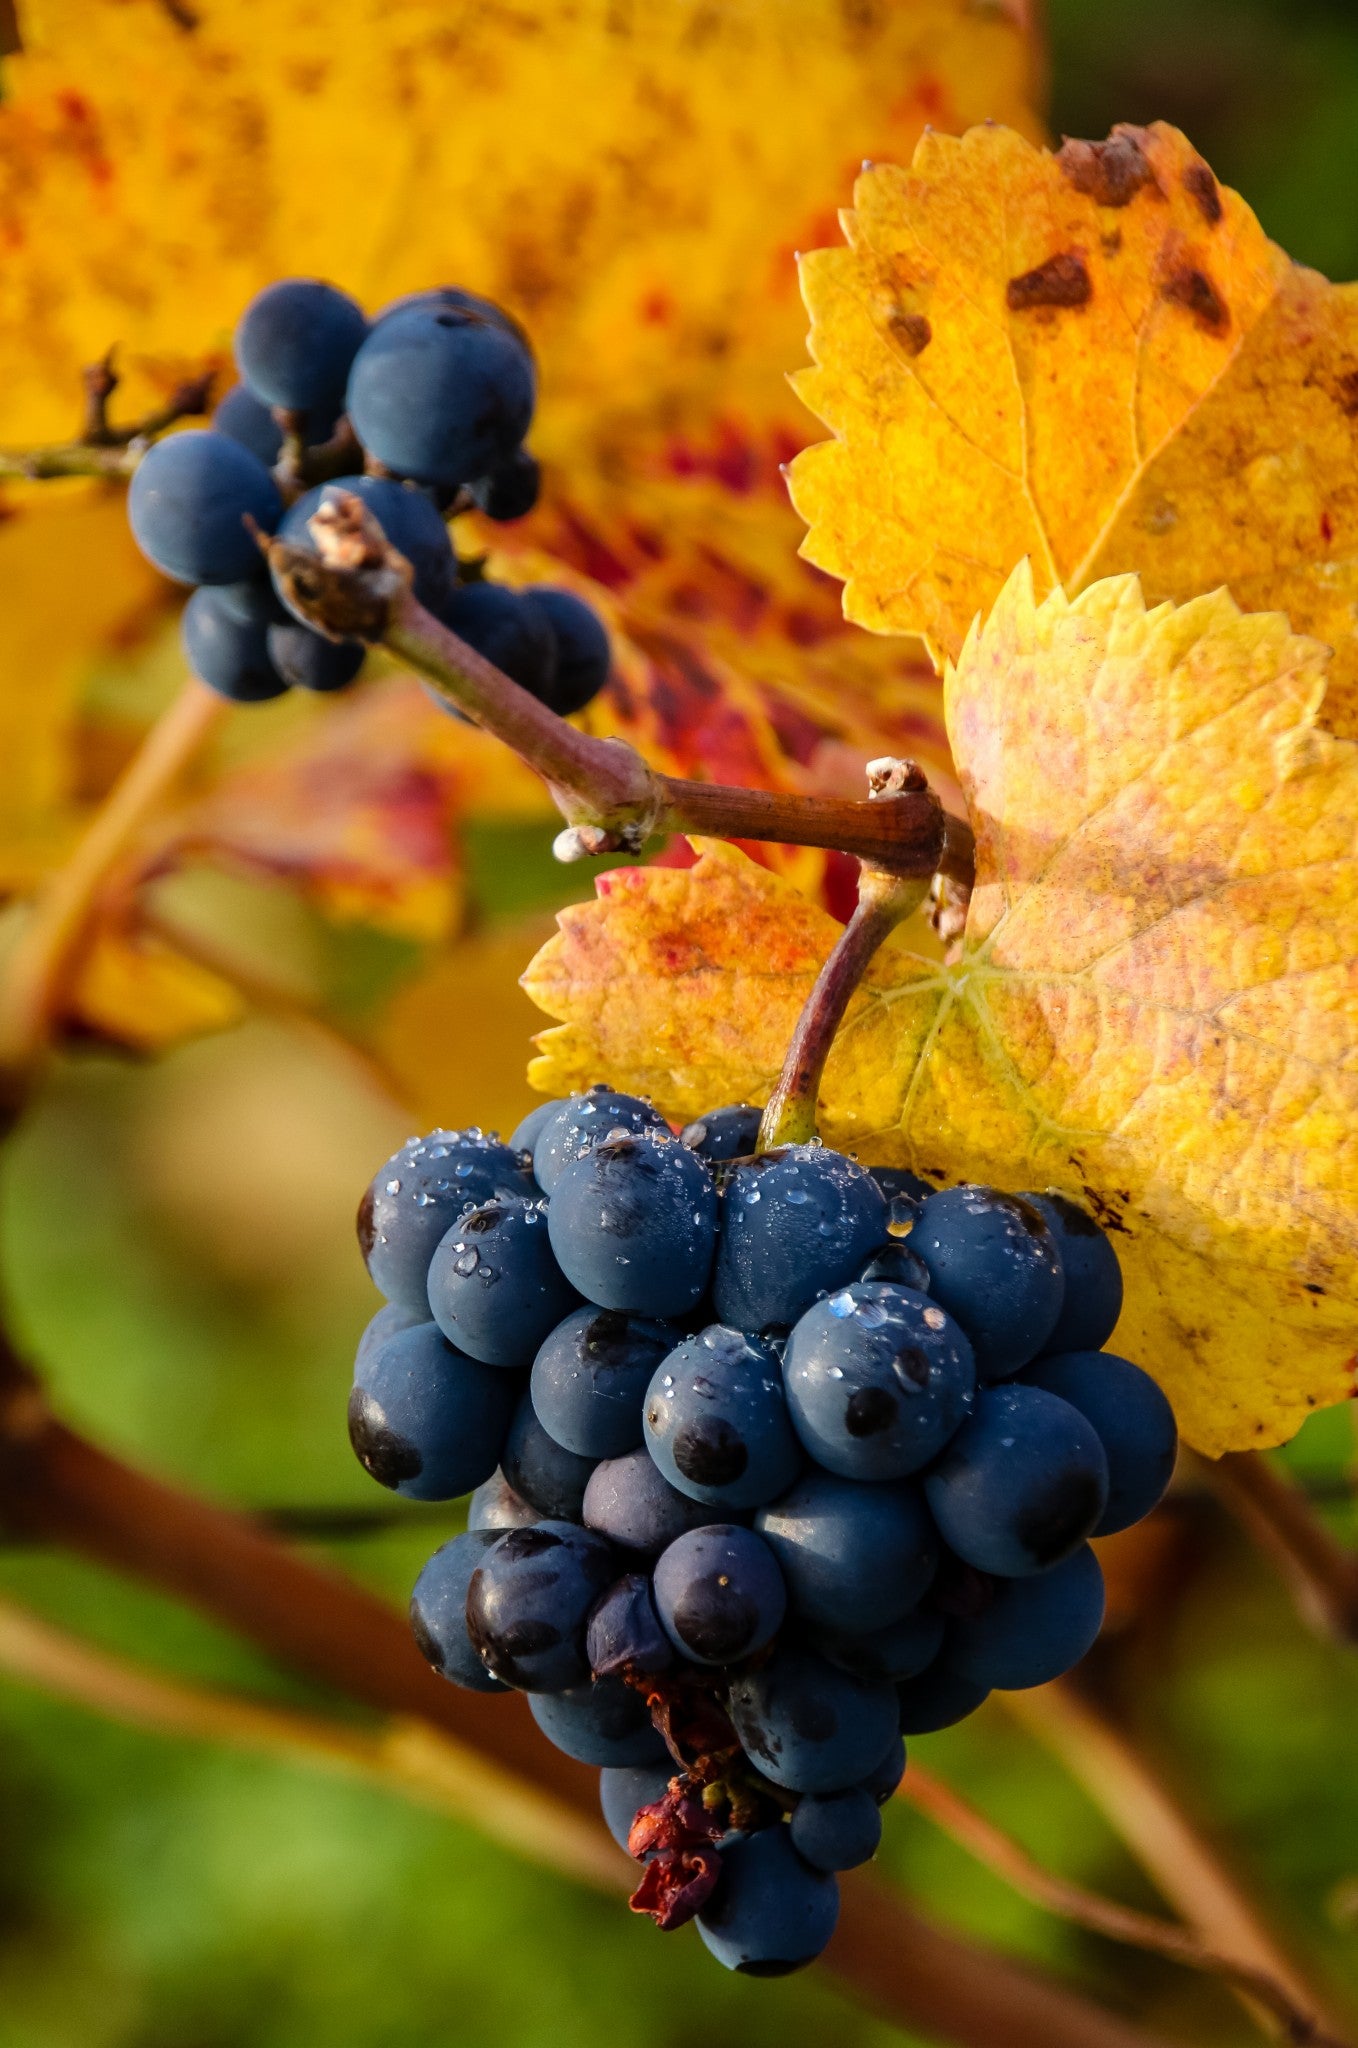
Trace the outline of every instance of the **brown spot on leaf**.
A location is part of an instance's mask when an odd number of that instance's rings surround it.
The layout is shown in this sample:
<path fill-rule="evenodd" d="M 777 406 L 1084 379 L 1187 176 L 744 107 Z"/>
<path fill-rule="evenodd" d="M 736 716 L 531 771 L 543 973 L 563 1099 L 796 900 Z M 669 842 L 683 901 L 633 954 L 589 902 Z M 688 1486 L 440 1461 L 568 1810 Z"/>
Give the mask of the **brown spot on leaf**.
<path fill-rule="evenodd" d="M 1185 189 L 1196 204 L 1209 226 L 1216 226 L 1222 220 L 1224 209 L 1216 179 L 1205 162 L 1197 160 L 1184 169 L 1182 181 Z"/>
<path fill-rule="evenodd" d="M 1105 142 L 1095 143 L 1067 138 L 1057 157 L 1057 163 L 1074 188 L 1104 206 L 1123 207 L 1129 204 L 1139 190 L 1156 182 L 1154 172 L 1134 130 L 1119 127 Z"/>
<path fill-rule="evenodd" d="M 925 316 L 916 312 L 899 310 L 892 313 L 888 324 L 893 337 L 905 353 L 913 357 L 919 355 L 929 344 L 932 338 L 931 324 Z"/>
<path fill-rule="evenodd" d="M 1093 294 L 1085 258 L 1077 250 L 1054 256 L 1041 265 L 1009 281 L 1006 296 L 1010 311 L 1026 311 L 1049 307 L 1074 307 L 1087 304 Z"/>
<path fill-rule="evenodd" d="M 1358 416 L 1358 368 L 1341 374 L 1336 380 L 1337 392 L 1337 401 L 1342 412 L 1348 417 Z"/>
<path fill-rule="evenodd" d="M 1100 237 L 1101 247 L 1105 255 L 1110 258 L 1120 253 L 1123 246 L 1123 236 L 1120 228 L 1116 228 Z"/>
<path fill-rule="evenodd" d="M 1172 271 L 1162 287 L 1162 295 L 1168 300 L 1185 308 L 1202 327 L 1214 332 L 1223 332 L 1229 326 L 1229 311 L 1212 281 L 1202 269 L 1186 264 Z"/>

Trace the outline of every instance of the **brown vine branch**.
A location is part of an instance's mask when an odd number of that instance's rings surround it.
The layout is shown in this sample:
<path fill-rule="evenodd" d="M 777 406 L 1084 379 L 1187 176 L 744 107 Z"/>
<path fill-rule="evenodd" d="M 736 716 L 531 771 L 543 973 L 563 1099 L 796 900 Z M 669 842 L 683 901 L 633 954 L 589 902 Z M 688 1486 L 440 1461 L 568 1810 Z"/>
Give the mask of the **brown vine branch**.
<path fill-rule="evenodd" d="M 409 564 L 387 544 L 379 526 L 359 500 L 345 493 L 311 522 L 314 549 L 260 538 L 271 565 L 293 602 L 316 628 L 333 638 L 354 637 L 385 645 L 481 727 L 500 739 L 544 777 L 571 829 L 557 844 L 563 858 L 639 849 L 651 835 L 666 831 L 836 848 L 902 876 L 928 880 L 941 867 L 966 882 L 975 856 L 970 830 L 963 820 L 947 818 L 932 791 L 915 788 L 875 800 L 855 801 L 703 784 L 657 774 L 626 742 L 595 738 L 568 723 L 478 655 L 411 596 Z"/>
<path fill-rule="evenodd" d="M 1096 1894 L 1049 1871 L 1015 1840 L 948 1785 L 912 1762 L 896 1795 L 929 1818 L 964 1849 L 1022 1895 L 1060 1917 L 1111 1940 L 1146 1950 L 1205 1974 L 1221 1978 L 1276 2020 L 1286 2041 L 1316 2048 L 1352 2048 L 1350 2044 L 1320 2030 L 1314 2015 L 1296 2003 L 1285 1986 L 1266 1973 L 1215 1950 L 1187 1928 Z"/>
<path fill-rule="evenodd" d="M 0 1522 L 17 1538 L 58 1543 L 182 1598 L 243 1635 L 288 1666 L 387 1716 L 398 1715 L 464 1745 L 529 1787 L 540 1787 L 598 1825 L 595 1774 L 548 1749 L 521 1700 L 470 1694 L 441 1681 L 422 1660 L 402 1618 L 364 1590 L 299 1555 L 241 1515 L 204 1502 L 123 1464 L 55 1421 L 23 1365 L 0 1339 Z M 845 1886 L 845 1912 L 826 1960 L 848 1991 L 899 2026 L 965 2048 L 1168 2048 L 1161 2038 L 1110 2014 L 1058 1983 L 932 1925 L 886 1888 L 860 1877 Z"/>
<path fill-rule="evenodd" d="M 76 476 L 124 479 L 132 475 L 148 443 L 183 419 L 205 415 L 209 407 L 214 376 L 209 372 L 183 382 L 163 405 L 132 424 L 115 428 L 108 419 L 108 403 L 119 382 L 111 350 L 83 373 L 85 412 L 81 434 L 75 440 L 22 450 L 0 450 L 0 479 L 37 481 Z"/>
<path fill-rule="evenodd" d="M 227 710 L 226 701 L 191 677 L 146 735 L 139 750 L 93 818 L 65 865 L 55 873 L 33 910 L 10 956 L 0 997 L 0 1109 L 13 1113 L 46 1049 L 53 1024 L 78 965 L 102 885 L 112 867 L 208 739 Z"/>
<path fill-rule="evenodd" d="M 1091 1797 L 1162 1895 L 1213 1950 L 1280 1986 L 1296 2010 L 1310 2019 L 1318 2038 L 1345 2034 L 1345 2024 L 1331 2008 L 1329 1998 L 1310 1983 L 1274 1932 L 1244 1883 L 1189 1816 L 1183 1804 L 1126 1734 L 1104 1715 L 1075 1683 L 1067 1678 L 1032 1691 L 1001 1694 L 1002 1707 L 1056 1757 Z"/>
<path fill-rule="evenodd" d="M 1299 1612 L 1309 1627 L 1347 1645 L 1358 1643 L 1358 1556 L 1327 1528 L 1300 1487 L 1276 1464 L 1260 1453 L 1230 1454 L 1211 1464 L 1202 1461 L 1208 1483 L 1239 1520 L 1262 1552 L 1280 1569 L 1291 1588 Z"/>

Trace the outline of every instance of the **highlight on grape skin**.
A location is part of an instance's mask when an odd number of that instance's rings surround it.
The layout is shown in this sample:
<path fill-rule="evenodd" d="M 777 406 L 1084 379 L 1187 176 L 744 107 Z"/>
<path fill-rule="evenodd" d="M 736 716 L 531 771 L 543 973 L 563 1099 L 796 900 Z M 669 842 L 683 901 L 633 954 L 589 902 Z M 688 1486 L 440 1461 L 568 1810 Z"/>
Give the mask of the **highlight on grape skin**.
<path fill-rule="evenodd" d="M 181 637 L 189 669 L 209 688 L 234 703 L 265 703 L 295 688 L 327 695 L 349 689 L 366 665 L 361 642 L 328 640 L 270 578 L 260 537 L 311 547 L 310 520 L 337 491 L 357 494 L 413 570 L 415 599 L 485 659 L 563 718 L 582 712 L 607 682 L 613 658 L 607 630 L 593 608 L 574 591 L 549 584 L 514 588 L 488 580 L 480 552 L 459 559 L 445 519 L 474 508 L 495 524 L 527 518 L 538 503 L 543 476 L 526 444 L 536 397 L 536 371 L 529 339 L 509 314 L 477 295 L 449 285 L 410 295 L 368 318 L 350 296 L 320 279 L 281 279 L 255 296 L 240 318 L 234 339 L 238 382 L 220 400 L 209 427 L 172 433 L 148 447 L 132 479 L 127 514 L 138 548 L 165 576 L 192 589 Z"/>
<path fill-rule="evenodd" d="M 360 1244 L 386 1303 L 364 1333 L 355 1372 L 355 1447 L 372 1477 L 423 1500 L 474 1488 L 465 1535 L 442 1547 L 419 1578 L 412 1611 L 418 1645 L 441 1676 L 480 1691 L 523 1690 L 541 1732 L 570 1758 L 599 1767 L 606 1824 L 641 1866 L 632 1906 L 668 1930 L 692 1918 L 716 1959 L 749 1975 L 778 1975 L 814 1960 L 834 1932 L 838 1872 L 870 1859 L 882 1832 L 878 1811 L 907 1769 L 903 1738 L 956 1724 L 996 1689 L 1034 1687 L 1070 1669 L 1093 1644 L 1103 1619 L 1103 1574 L 1089 1540 L 1140 1520 L 1168 1486 L 1177 1447 L 1173 1411 L 1146 1371 L 1103 1349 L 1122 1301 L 1116 1253 L 1101 1229 L 1063 1196 L 966 1186 L 945 1191 L 812 1144 L 752 1155 L 759 1115 L 750 1105 L 720 1106 L 674 1135 L 650 1103 L 601 1086 L 533 1110 L 505 1144 L 478 1128 L 413 1139 L 377 1172 L 360 1208 Z"/>

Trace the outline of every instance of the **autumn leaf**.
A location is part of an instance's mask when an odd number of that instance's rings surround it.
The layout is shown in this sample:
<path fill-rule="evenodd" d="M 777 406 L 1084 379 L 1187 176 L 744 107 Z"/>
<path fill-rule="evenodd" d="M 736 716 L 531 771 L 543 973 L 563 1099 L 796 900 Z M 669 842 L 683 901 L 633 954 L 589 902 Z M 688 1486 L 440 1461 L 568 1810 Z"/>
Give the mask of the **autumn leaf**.
<path fill-rule="evenodd" d="M 1039 605 L 1024 564 L 945 678 L 948 731 L 978 838 L 978 876 L 960 958 L 950 966 L 921 958 L 901 935 L 879 955 L 849 1013 L 824 1076 L 819 1125 L 827 1142 L 942 1178 L 1067 1189 L 1112 1228 L 1127 1277 L 1127 1305 L 1113 1343 L 1162 1379 L 1188 1440 L 1211 1454 L 1286 1440 L 1311 1408 L 1351 1396 L 1358 1307 L 1358 747 L 1319 728 L 1327 651 L 1275 614 L 1242 614 L 1226 592 L 1147 610 L 1135 578 L 1105 579 L 1070 601 L 1057 589 Z M 564 1023 L 545 1034 L 532 1079 L 551 1092 L 595 1078 L 648 1089 L 671 1117 L 768 1090 L 783 1043 L 837 928 L 824 913 L 725 848 L 686 874 L 609 875 L 599 902 L 569 912 L 524 979 L 537 1003 Z"/>
<path fill-rule="evenodd" d="M 858 178 L 845 248 L 817 250 L 801 265 L 815 365 L 796 379 L 799 394 L 836 436 L 800 454 L 792 468 L 792 495 L 808 526 L 807 557 L 844 581 L 846 615 L 881 634 L 922 634 L 939 657 L 957 655 L 973 616 L 991 605 L 1017 560 L 1031 557 L 1039 596 L 1059 583 L 1072 594 L 1113 573 L 1138 572 L 1149 602 L 1185 600 L 1224 582 L 1248 609 L 1280 609 L 1335 649 L 1325 720 L 1338 732 L 1358 734 L 1358 286 L 1336 286 L 1290 262 L 1178 131 L 1160 124 L 1048 153 L 1000 127 L 922 139 L 909 170 L 877 164 Z"/>

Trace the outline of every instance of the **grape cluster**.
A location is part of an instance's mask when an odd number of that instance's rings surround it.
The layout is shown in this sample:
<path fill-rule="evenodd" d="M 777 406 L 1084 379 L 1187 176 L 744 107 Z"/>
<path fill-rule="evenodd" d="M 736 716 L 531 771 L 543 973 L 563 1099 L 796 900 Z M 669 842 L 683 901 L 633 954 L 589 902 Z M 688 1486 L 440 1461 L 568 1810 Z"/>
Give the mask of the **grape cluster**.
<path fill-rule="evenodd" d="M 327 639 L 293 614 L 270 578 L 251 528 L 309 546 L 308 521 L 336 489 L 358 494 L 411 566 L 418 600 L 486 658 L 564 717 L 584 708 L 607 680 L 611 649 L 594 610 L 569 591 L 545 584 L 520 591 L 482 579 L 478 565 L 458 562 L 443 515 L 474 503 L 493 520 L 516 520 L 534 508 L 539 466 L 523 444 L 535 410 L 536 374 L 528 339 L 506 313 L 485 299 L 449 286 L 404 297 L 369 321 L 352 298 L 325 282 L 289 278 L 267 287 L 246 307 L 234 339 L 240 381 L 218 406 L 211 429 L 176 433 L 152 445 L 134 474 L 127 503 L 132 532 L 143 553 L 169 578 L 195 587 L 183 614 L 182 637 L 189 664 L 202 681 L 235 702 L 263 702 L 295 686 L 328 693 L 353 683 L 365 659 L 362 643 Z M 285 423 L 310 451 L 348 448 L 362 472 L 299 492 L 281 466 Z"/>
<path fill-rule="evenodd" d="M 706 1945 L 727 1966 L 760 1975 L 792 1970 L 821 1952 L 836 1924 L 837 1873 L 871 1857 L 905 1763 L 904 1738 L 962 1720 L 995 1688 L 1034 1687 L 1068 1670 L 1091 1646 L 1103 1620 L 1103 1578 L 1090 1542 L 1144 1516 L 1166 1488 L 1177 1451 L 1174 1418 L 1162 1391 L 1139 1367 L 1101 1350 L 1120 1316 L 1122 1280 L 1110 1239 L 1063 1196 L 929 1185 L 812 1143 L 755 1154 L 759 1112 L 727 1105 L 674 1134 L 646 1100 L 598 1088 L 536 1109 L 505 1144 L 475 1129 L 412 1140 L 378 1172 L 360 1207 L 360 1243 L 386 1301 L 361 1340 L 349 1413 L 353 1448 L 374 1478 L 416 1500 L 472 1494 L 467 1529 L 432 1556 L 413 1591 L 414 1633 L 436 1671 L 479 1692 L 520 1688 L 545 1735 L 570 1757 L 599 1768 L 606 1824 L 644 1868 L 632 1903 L 668 1928 L 694 1916 Z"/>

